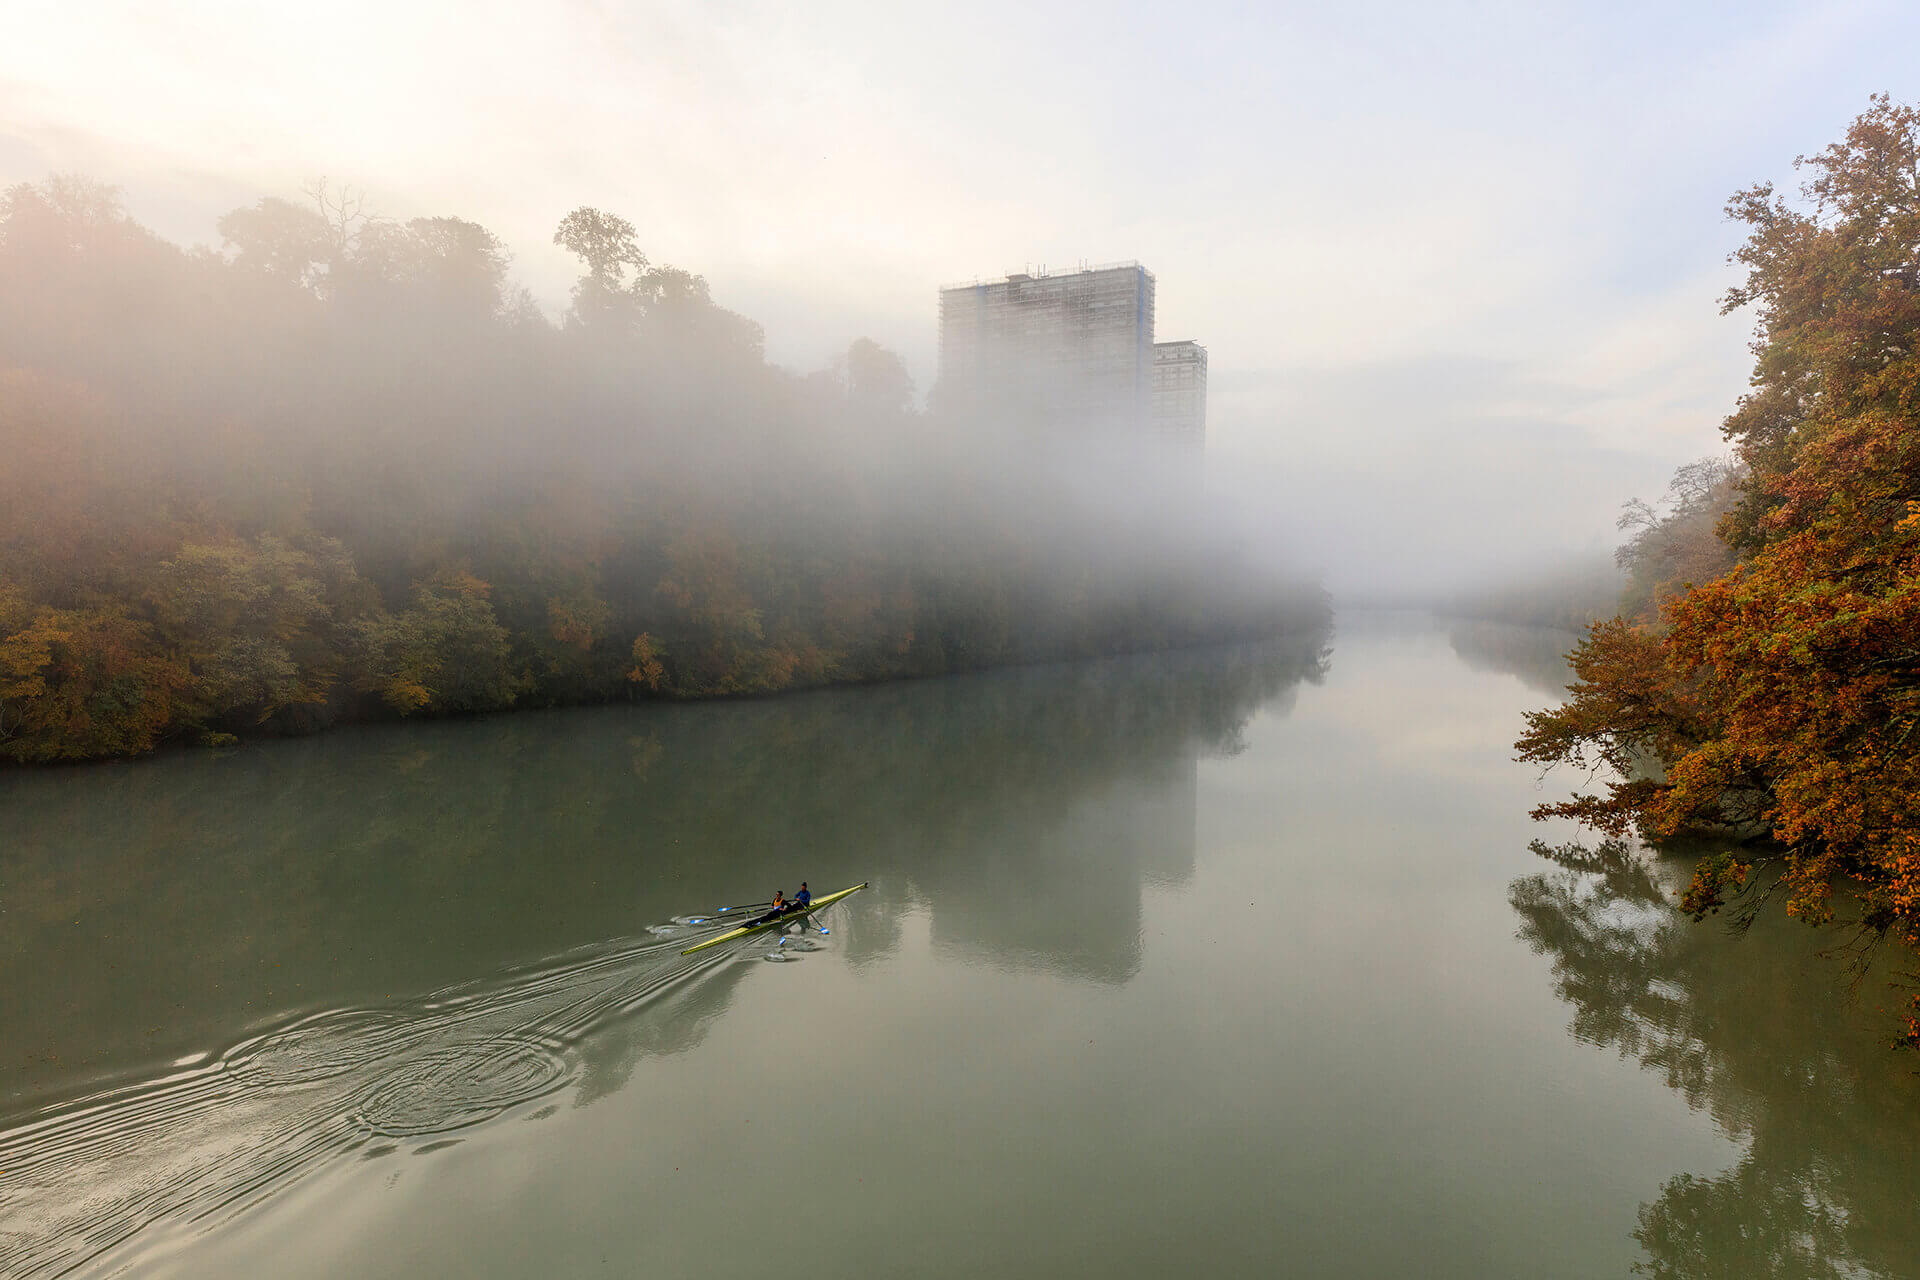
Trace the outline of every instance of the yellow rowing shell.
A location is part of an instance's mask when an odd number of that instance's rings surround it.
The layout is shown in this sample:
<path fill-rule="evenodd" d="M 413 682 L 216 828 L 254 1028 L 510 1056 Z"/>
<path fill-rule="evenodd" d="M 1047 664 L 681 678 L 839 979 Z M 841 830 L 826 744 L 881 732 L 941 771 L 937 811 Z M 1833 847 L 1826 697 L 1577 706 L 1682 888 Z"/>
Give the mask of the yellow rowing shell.
<path fill-rule="evenodd" d="M 740 938 L 776 929 L 795 920 L 800 920 L 839 900 L 868 887 L 867 881 L 857 885 L 832 893 L 813 898 L 805 910 L 787 913 L 764 923 L 746 925 L 684 949 L 680 955 L 689 955 Z"/>

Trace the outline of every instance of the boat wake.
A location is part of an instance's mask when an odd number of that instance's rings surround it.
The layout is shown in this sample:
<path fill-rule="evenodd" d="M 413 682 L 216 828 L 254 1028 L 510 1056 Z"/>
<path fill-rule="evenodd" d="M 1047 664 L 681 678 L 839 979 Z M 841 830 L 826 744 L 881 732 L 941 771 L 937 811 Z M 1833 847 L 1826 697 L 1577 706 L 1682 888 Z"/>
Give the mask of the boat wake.
<path fill-rule="evenodd" d="M 604 1027 L 727 963 L 729 954 L 679 956 L 688 930 L 673 927 L 671 938 L 626 939 L 575 952 L 548 963 L 386 1007 L 330 1010 L 301 1017 L 243 1041 L 220 1055 L 182 1061 L 174 1070 L 41 1109 L 0 1126 L 0 1276 L 43 1277 L 125 1265 L 134 1245 L 212 1229 L 343 1156 L 382 1156 L 408 1140 L 435 1139 L 518 1112 L 577 1084 L 583 1045 Z"/>

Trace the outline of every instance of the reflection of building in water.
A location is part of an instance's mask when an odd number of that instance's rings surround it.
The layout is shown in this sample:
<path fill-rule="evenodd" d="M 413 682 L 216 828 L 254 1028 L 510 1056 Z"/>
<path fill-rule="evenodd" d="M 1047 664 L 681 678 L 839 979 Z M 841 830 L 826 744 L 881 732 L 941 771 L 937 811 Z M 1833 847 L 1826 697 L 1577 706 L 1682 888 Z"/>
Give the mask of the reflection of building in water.
<path fill-rule="evenodd" d="M 1197 342 L 1154 342 L 1156 277 L 1138 263 L 1129 262 L 1060 273 L 1015 273 L 1001 280 L 948 287 L 940 290 L 940 379 L 943 398 L 962 409 L 1005 414 L 1075 436 L 1090 429 L 1154 454 L 1166 450 L 1197 458 L 1204 449 L 1207 353 Z"/>
<path fill-rule="evenodd" d="M 1135 838 L 1143 882 L 1159 886 L 1180 886 L 1192 881 L 1196 864 L 1198 812 L 1198 752 L 1189 751 L 1165 762 L 1166 785 L 1149 793 L 1143 790 L 1128 816 Z"/>
<path fill-rule="evenodd" d="M 937 885 L 933 924 L 935 944 L 961 949 L 997 964 L 1046 969 L 1075 978 L 1122 983 L 1137 973 L 1143 953 L 1143 891 L 1148 884 L 1182 884 L 1193 877 L 1196 853 L 1198 755 L 1189 748 L 1143 772 L 1128 773 L 1078 797 L 1051 821 L 1026 821 L 1016 828 L 976 834 L 990 849 L 957 862 L 970 868 L 968 877 Z"/>

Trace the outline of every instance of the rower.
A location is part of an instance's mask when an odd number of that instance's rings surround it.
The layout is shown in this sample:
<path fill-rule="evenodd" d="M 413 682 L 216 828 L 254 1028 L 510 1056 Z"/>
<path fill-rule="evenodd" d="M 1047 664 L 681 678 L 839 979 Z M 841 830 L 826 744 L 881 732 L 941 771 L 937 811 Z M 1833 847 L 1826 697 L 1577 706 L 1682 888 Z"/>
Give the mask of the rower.
<path fill-rule="evenodd" d="M 806 882 L 802 881 L 797 892 L 792 901 L 790 910 L 805 912 L 811 901 L 811 896 Z"/>
<path fill-rule="evenodd" d="M 751 920 L 750 924 L 758 924 L 770 922 L 786 912 L 788 908 L 782 891 L 776 890 L 771 903 L 770 910 L 764 914 Z"/>

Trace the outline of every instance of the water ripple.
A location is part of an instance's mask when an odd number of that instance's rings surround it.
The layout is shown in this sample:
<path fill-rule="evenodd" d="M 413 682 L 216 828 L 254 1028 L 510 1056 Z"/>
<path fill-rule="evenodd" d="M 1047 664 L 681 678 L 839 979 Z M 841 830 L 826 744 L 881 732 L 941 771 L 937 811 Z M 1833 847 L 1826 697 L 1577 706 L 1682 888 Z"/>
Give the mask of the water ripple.
<path fill-rule="evenodd" d="M 339 1009 L 305 1015 L 243 1041 L 216 1058 L 41 1109 L 0 1128 L 0 1276 L 66 1276 L 83 1268 L 111 1271 L 136 1264 L 135 1246 L 171 1232 L 202 1232 L 348 1153 L 390 1153 L 397 1138 L 416 1152 L 443 1144 L 412 1141 L 470 1128 L 569 1087 L 579 1079 L 577 1046 L 614 1019 L 626 1017 L 675 987 L 722 967 L 727 954 L 681 958 L 685 928 L 670 938 L 624 939 L 569 954 L 549 963 L 385 1008 Z"/>
<path fill-rule="evenodd" d="M 511 1107 L 546 1095 L 569 1084 L 575 1071 L 555 1048 L 530 1038 L 502 1037 L 487 1042 L 454 1044 L 422 1053 L 375 1082 L 360 1099 L 356 1119 L 367 1129 L 382 1136 L 405 1137 L 448 1132 L 490 1119 Z"/>
<path fill-rule="evenodd" d="M 425 1022 L 395 1010 L 347 1010 L 326 1011 L 235 1047 L 223 1059 L 226 1070 L 245 1083 L 266 1087 L 309 1083 L 338 1076 L 374 1064 L 410 1039 L 429 1034 Z"/>

